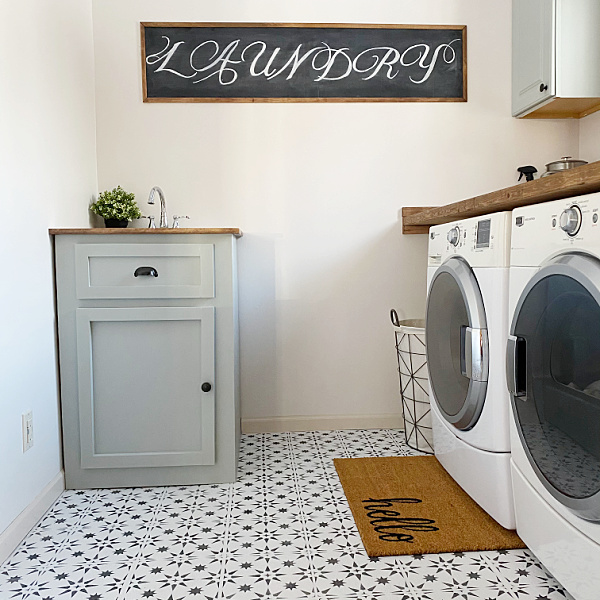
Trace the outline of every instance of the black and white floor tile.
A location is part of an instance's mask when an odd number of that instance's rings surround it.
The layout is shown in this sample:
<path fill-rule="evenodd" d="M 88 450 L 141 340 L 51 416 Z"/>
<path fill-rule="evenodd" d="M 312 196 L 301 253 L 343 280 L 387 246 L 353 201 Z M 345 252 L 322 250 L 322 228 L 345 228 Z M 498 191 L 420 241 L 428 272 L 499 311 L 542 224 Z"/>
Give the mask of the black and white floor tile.
<path fill-rule="evenodd" d="M 331 460 L 336 457 L 387 456 L 417 454 L 405 445 L 402 433 L 393 429 L 245 435 L 242 440 L 239 479 L 234 484 L 79 491 L 66 491 L 0 570 L 0 600 L 40 600 L 224 600 L 293 599 L 316 600 L 561 600 L 570 597 L 528 550 L 478 552 L 369 559 L 365 553 Z"/>

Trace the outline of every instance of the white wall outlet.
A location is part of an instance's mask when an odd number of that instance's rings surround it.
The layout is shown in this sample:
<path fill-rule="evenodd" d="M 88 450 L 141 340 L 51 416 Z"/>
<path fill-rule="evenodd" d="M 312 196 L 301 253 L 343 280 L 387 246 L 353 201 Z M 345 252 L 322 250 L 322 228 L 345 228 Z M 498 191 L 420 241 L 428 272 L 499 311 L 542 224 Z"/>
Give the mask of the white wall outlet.
<path fill-rule="evenodd" d="M 27 412 L 22 414 L 22 430 L 23 452 L 25 452 L 33 447 L 34 443 L 33 430 L 33 415 L 31 410 Z"/>

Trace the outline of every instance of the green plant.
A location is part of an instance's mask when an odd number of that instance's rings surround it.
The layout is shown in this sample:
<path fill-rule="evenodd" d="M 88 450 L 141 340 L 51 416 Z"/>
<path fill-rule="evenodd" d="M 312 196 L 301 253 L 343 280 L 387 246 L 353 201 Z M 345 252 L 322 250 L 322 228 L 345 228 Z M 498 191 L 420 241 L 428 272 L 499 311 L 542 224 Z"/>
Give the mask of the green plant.
<path fill-rule="evenodd" d="M 137 204 L 134 199 L 136 195 L 127 192 L 119 186 L 110 191 L 105 191 L 99 194 L 98 200 L 90 205 L 90 210 L 94 213 L 106 219 L 128 220 L 129 221 L 142 217 L 141 212 Z"/>

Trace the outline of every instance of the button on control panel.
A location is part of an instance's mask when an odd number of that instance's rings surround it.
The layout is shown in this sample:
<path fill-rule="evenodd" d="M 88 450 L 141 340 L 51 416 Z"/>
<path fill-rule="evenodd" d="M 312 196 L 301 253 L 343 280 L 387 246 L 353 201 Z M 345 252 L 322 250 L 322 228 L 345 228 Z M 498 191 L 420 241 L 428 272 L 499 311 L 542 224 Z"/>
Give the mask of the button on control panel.
<path fill-rule="evenodd" d="M 457 246 L 460 240 L 460 230 L 457 226 L 452 228 L 448 231 L 447 238 L 448 242 L 453 246 Z"/>
<path fill-rule="evenodd" d="M 560 228 L 571 237 L 576 235 L 579 231 L 581 227 L 582 217 L 581 209 L 577 205 L 573 205 L 562 212 L 559 219 Z"/>
<path fill-rule="evenodd" d="M 450 244 L 454 246 L 457 246 L 460 240 L 460 229 L 456 226 L 449 230 L 447 235 L 447 239 Z"/>

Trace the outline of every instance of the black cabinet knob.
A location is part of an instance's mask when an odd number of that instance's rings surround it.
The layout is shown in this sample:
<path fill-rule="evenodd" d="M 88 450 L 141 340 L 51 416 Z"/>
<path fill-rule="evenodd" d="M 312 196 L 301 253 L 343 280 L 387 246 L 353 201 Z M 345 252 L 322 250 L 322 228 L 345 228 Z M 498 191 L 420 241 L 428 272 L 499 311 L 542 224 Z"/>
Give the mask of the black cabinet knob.
<path fill-rule="evenodd" d="M 158 272 L 154 267 L 142 266 L 143 267 L 138 267 L 134 272 L 134 277 L 143 276 L 147 276 L 158 277 Z"/>
<path fill-rule="evenodd" d="M 549 85 L 542 83 L 539 88 L 540 92 L 543 92 L 547 90 Z"/>
<path fill-rule="evenodd" d="M 206 382 L 201 385 L 201 388 L 203 392 L 207 392 L 211 391 L 212 387 L 212 386 L 210 383 Z"/>

